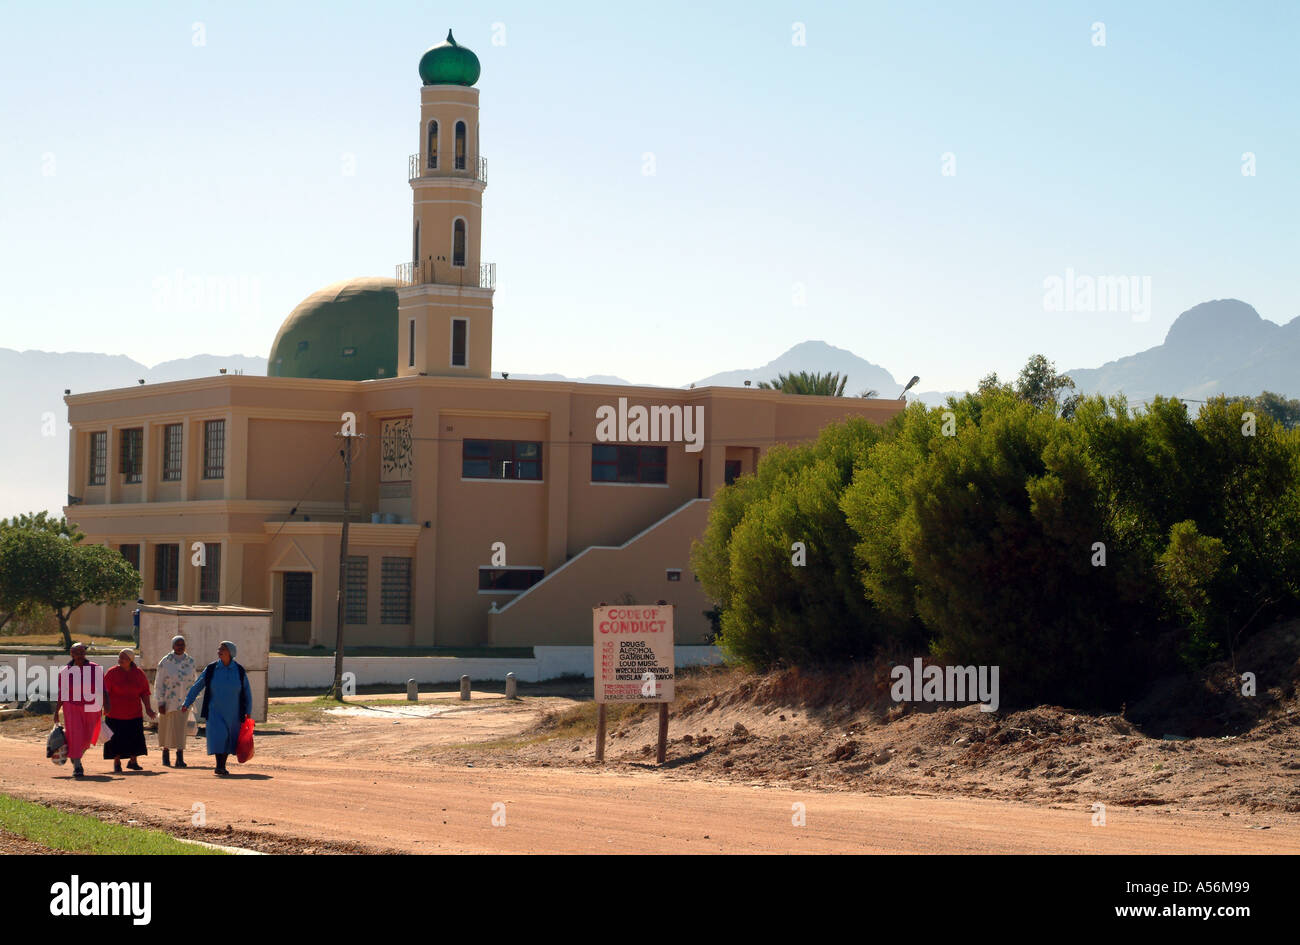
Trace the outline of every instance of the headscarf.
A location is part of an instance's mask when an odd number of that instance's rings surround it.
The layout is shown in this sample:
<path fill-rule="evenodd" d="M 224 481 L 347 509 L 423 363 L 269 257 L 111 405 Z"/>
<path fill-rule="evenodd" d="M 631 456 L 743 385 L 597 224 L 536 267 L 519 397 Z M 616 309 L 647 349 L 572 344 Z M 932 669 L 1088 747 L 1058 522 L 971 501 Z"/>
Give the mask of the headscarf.
<path fill-rule="evenodd" d="M 74 652 L 79 649 L 83 650 L 83 655 L 87 657 L 88 661 L 88 647 L 86 643 L 82 642 L 75 642 L 69 649 L 70 660 L 66 665 L 71 666 L 75 665 L 75 661 Z"/>
<path fill-rule="evenodd" d="M 131 662 L 134 663 L 134 659 L 135 653 L 133 647 L 124 647 L 119 651 L 118 655 L 119 659 L 122 654 L 127 654 L 131 657 Z"/>
<path fill-rule="evenodd" d="M 172 638 L 171 645 L 174 648 L 177 642 L 186 642 L 183 635 L 178 635 Z"/>
<path fill-rule="evenodd" d="M 230 654 L 232 662 L 235 659 L 237 652 L 236 644 L 230 641 L 222 641 L 219 645 L 219 649 L 223 647 L 227 648 Z"/>

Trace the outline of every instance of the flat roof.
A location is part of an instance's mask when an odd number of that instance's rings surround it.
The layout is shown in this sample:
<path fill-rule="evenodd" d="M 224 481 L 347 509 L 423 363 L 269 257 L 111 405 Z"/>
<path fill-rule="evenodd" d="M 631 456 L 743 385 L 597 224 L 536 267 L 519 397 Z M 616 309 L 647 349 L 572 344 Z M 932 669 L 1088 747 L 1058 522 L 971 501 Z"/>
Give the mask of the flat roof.
<path fill-rule="evenodd" d="M 164 613 L 179 615 L 245 616 L 272 616 L 273 610 L 247 607 L 237 605 L 207 604 L 186 605 L 182 604 L 146 604 L 138 606 L 141 612 Z"/>

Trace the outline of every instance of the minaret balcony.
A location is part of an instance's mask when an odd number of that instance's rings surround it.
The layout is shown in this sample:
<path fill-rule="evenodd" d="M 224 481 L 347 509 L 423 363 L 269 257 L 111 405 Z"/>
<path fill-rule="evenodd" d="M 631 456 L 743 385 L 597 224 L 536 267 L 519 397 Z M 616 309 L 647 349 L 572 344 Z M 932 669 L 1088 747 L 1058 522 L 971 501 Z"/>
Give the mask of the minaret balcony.
<path fill-rule="evenodd" d="M 485 263 L 476 267 L 464 266 L 455 266 L 445 262 L 425 260 L 417 262 L 405 262 L 396 266 L 396 282 L 398 288 L 420 285 L 444 285 L 488 289 L 496 289 L 496 263 Z"/>
<path fill-rule="evenodd" d="M 408 163 L 408 182 L 420 179 L 449 178 L 475 180 L 487 185 L 487 162 L 485 158 L 464 158 L 458 161 L 454 158 L 445 159 L 440 157 L 438 167 L 430 167 L 421 158 L 421 154 L 417 153 L 409 156 Z"/>

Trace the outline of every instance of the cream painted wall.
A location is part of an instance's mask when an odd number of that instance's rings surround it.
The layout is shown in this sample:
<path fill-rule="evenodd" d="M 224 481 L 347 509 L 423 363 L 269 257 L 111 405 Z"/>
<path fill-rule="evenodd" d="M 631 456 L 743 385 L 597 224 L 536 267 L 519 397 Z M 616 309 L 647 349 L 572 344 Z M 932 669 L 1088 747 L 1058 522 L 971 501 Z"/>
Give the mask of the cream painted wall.
<path fill-rule="evenodd" d="M 73 429 L 71 467 L 78 478 L 86 468 L 91 430 L 160 425 L 179 415 L 187 425 L 186 501 L 163 501 L 163 483 L 151 481 L 156 501 L 137 501 L 120 485 L 84 491 L 84 503 L 64 510 L 94 542 L 143 544 L 142 567 L 146 601 L 157 600 L 152 587 L 153 546 L 174 541 L 187 550 L 195 540 L 223 542 L 223 602 L 276 608 L 273 573 L 298 569 L 284 558 L 290 540 L 313 562 L 313 640 L 332 646 L 342 497 L 337 417 L 352 409 L 366 438 L 354 443 L 352 552 L 371 556 L 368 624 L 346 630 L 350 644 L 430 646 L 552 642 L 553 634 L 569 641 L 575 600 L 595 592 L 575 578 L 591 565 L 585 563 L 562 583 L 515 598 L 506 612 L 538 614 L 520 624 L 518 615 L 492 623 L 486 614 L 493 598 L 503 607 L 511 599 L 478 594 L 478 566 L 489 564 L 491 541 L 506 541 L 508 564 L 542 566 L 549 575 L 593 545 L 619 545 L 697 497 L 701 478 L 705 498 L 723 483 L 725 458 L 768 450 L 775 441 L 809 442 L 827 421 L 856 414 L 882 423 L 903 408 L 902 402 L 790 396 L 774 392 L 720 388 L 681 390 L 473 378 L 409 377 L 358 382 L 223 376 L 67 397 Z M 598 405 L 616 405 L 620 396 L 641 405 L 700 404 L 705 408 L 705 450 L 688 454 L 683 443 L 668 444 L 668 487 L 592 484 L 591 453 Z M 378 510 L 378 434 L 382 417 L 405 414 L 414 418 L 415 458 L 410 525 L 371 526 L 370 513 Z M 466 438 L 543 440 L 544 482 L 461 482 L 461 441 Z M 695 532 L 663 530 L 669 552 L 592 553 L 610 587 L 622 583 L 639 594 L 659 593 L 665 567 L 689 567 L 689 539 L 703 532 L 703 518 Z M 394 626 L 379 623 L 379 562 L 384 554 L 413 557 L 412 625 Z M 194 477 L 203 418 L 229 414 L 226 476 L 210 499 Z M 130 608 L 86 607 L 73 618 L 78 630 L 130 630 Z M 684 596 L 681 613 L 703 633 L 703 595 L 687 571 L 668 591 Z M 180 603 L 197 602 L 198 575 L 182 572 Z M 145 473 L 161 476 L 161 452 Z M 115 444 L 110 440 L 110 470 L 116 470 Z"/>

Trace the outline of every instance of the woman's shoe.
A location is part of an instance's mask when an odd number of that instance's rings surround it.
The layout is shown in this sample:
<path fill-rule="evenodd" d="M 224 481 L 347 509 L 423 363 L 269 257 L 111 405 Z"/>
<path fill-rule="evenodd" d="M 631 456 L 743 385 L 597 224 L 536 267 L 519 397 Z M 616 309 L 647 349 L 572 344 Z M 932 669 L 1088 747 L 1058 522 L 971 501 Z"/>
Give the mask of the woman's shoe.
<path fill-rule="evenodd" d="M 120 760 L 114 759 L 114 773 L 123 773 L 122 765 Z"/>
<path fill-rule="evenodd" d="M 177 768 L 186 768 L 188 767 L 187 763 L 183 760 L 183 755 L 178 752 L 177 758 L 174 767 Z"/>
<path fill-rule="evenodd" d="M 161 762 L 163 766 L 170 766 L 170 751 L 167 749 L 162 749 L 162 760 Z"/>
<path fill-rule="evenodd" d="M 134 760 L 127 763 L 127 768 L 131 770 L 138 771 L 142 770 L 141 766 Z"/>

